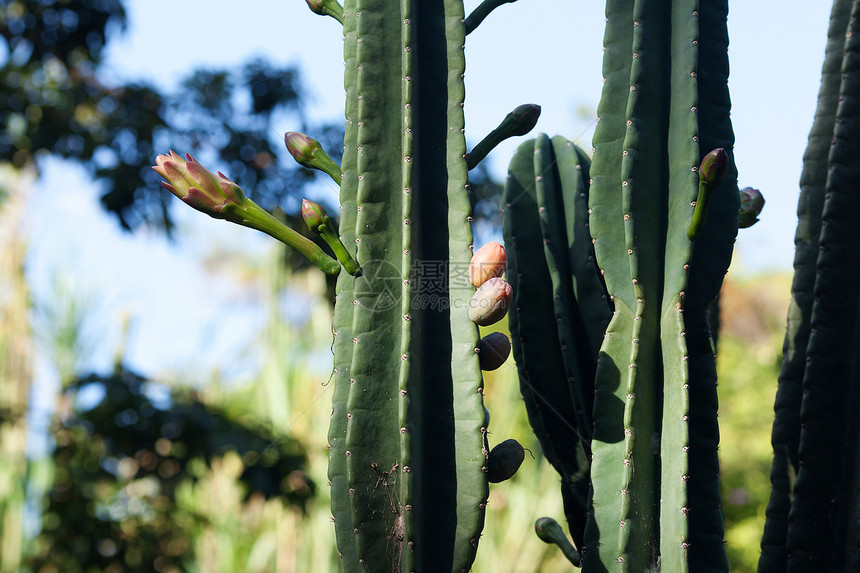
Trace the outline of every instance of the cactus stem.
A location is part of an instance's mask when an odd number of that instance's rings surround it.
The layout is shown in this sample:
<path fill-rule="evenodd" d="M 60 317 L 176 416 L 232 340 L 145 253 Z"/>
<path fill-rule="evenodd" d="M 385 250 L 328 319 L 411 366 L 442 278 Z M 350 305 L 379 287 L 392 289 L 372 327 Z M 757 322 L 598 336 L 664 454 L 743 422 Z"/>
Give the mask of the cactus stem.
<path fill-rule="evenodd" d="M 535 521 L 535 530 L 539 538 L 546 543 L 557 545 L 568 560 L 576 567 L 581 567 L 581 556 L 575 547 L 571 544 L 561 527 L 555 519 L 548 517 L 542 517 Z"/>
<path fill-rule="evenodd" d="M 261 231 L 282 242 L 302 254 L 328 275 L 337 275 L 340 271 L 340 263 L 329 256 L 315 243 L 282 223 L 269 213 L 254 203 L 250 204 L 242 213 L 242 220 L 239 224 Z"/>
<path fill-rule="evenodd" d="M 724 148 L 718 148 L 708 153 L 702 161 L 699 171 L 699 179 L 698 194 L 692 220 L 687 231 L 687 236 L 691 241 L 696 239 L 703 228 L 707 214 L 709 202 L 714 191 L 719 185 L 726 173 L 728 158 Z"/>
<path fill-rule="evenodd" d="M 511 3 L 517 0 L 484 0 L 478 7 L 474 9 L 464 21 L 466 35 L 467 35 L 474 31 L 493 10 L 505 3 Z"/>
<path fill-rule="evenodd" d="M 323 208 L 319 204 L 304 198 L 302 204 L 302 216 L 309 229 L 320 236 L 333 250 L 338 260 L 350 275 L 358 277 L 362 274 L 361 267 L 349 253 L 339 237 L 334 223 Z"/>
<path fill-rule="evenodd" d="M 503 141 L 511 137 L 525 135 L 534 128 L 540 115 L 541 107 L 534 104 L 525 104 L 519 106 L 507 115 L 502 122 L 476 145 L 466 156 L 467 165 L 469 170 L 473 169 L 479 162 L 485 158 L 490 151 Z"/>

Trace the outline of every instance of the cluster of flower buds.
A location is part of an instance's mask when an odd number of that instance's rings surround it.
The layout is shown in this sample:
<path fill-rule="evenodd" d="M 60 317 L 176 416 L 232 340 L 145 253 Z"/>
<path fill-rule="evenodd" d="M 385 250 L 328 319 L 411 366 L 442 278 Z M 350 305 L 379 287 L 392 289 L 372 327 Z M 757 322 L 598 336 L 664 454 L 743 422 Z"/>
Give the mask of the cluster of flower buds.
<path fill-rule="evenodd" d="M 247 197 L 240 187 L 221 172 L 214 173 L 205 168 L 190 155 L 186 155 L 185 159 L 172 151 L 166 155 L 158 155 L 153 169 L 165 179 L 161 185 L 191 207 L 214 218 L 222 219 L 263 232 L 291 247 L 305 256 L 327 274 L 336 275 L 340 270 L 340 264 L 326 253 L 315 243 L 284 224 Z"/>
<path fill-rule="evenodd" d="M 506 269 L 507 257 L 503 246 L 496 242 L 490 242 L 475 251 L 469 265 L 469 281 L 478 288 L 470 302 L 469 309 L 470 320 L 481 326 L 487 326 L 496 323 L 506 315 L 512 299 L 512 287 L 501 278 Z M 505 334 L 497 332 L 489 334 L 482 339 L 477 350 L 482 371 L 498 369 L 507 359 L 511 349 L 510 341 Z"/>
<path fill-rule="evenodd" d="M 188 154 L 184 159 L 171 150 L 168 155 L 158 155 L 153 169 L 164 178 L 162 185 L 186 204 L 215 218 L 223 219 L 264 232 L 300 252 L 327 274 L 337 275 L 342 265 L 352 276 L 361 276 L 361 268 L 349 253 L 338 237 L 334 223 L 320 205 L 305 199 L 302 205 L 302 215 L 309 228 L 323 239 L 333 250 L 337 258 L 333 259 L 313 241 L 285 225 L 248 198 L 239 186 L 220 172 L 212 173 Z M 325 151 L 317 140 L 297 132 L 287 132 L 285 136 L 285 143 L 289 152 L 300 165 L 325 172 L 340 186 L 341 168 Z M 336 0 L 308 0 L 311 10 L 335 16 L 343 13 Z"/>

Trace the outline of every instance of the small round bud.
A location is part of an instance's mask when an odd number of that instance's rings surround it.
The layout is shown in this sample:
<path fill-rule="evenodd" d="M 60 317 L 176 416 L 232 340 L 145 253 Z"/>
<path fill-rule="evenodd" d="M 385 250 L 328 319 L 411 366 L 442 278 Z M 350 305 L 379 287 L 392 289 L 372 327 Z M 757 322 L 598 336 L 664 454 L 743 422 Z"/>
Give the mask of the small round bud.
<path fill-rule="evenodd" d="M 741 202 L 739 212 L 739 228 L 746 228 L 750 227 L 759 221 L 758 216 L 761 212 L 765 204 L 765 200 L 760 191 L 751 187 L 745 187 L 739 191 Z"/>
<path fill-rule="evenodd" d="M 469 267 L 469 275 L 470 281 L 474 286 L 479 287 L 492 277 L 501 277 L 505 271 L 507 260 L 506 252 L 503 246 L 497 242 L 492 241 L 484 245 L 475 252 L 471 259 Z"/>
<path fill-rule="evenodd" d="M 506 362 L 511 350 L 511 344 L 509 338 L 504 334 L 500 332 L 494 332 L 485 336 L 480 340 L 478 348 L 479 354 L 479 362 L 481 370 L 488 371 L 497 369 Z"/>
<path fill-rule="evenodd" d="M 500 277 L 490 279 L 481 285 L 471 299 L 468 312 L 470 320 L 481 326 L 491 325 L 502 319 L 506 314 L 512 298 L 512 287 Z"/>

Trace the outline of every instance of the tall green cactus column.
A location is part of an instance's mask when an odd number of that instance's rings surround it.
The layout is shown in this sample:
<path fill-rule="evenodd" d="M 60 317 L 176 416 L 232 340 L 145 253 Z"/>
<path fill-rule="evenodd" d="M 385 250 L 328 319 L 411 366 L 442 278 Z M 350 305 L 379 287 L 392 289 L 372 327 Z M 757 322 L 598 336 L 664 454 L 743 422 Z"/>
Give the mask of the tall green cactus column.
<path fill-rule="evenodd" d="M 565 161 L 561 147 L 553 145 L 556 160 L 543 162 L 547 146 L 540 137 L 533 145 L 535 170 L 529 178 L 526 143 L 512 162 L 506 193 L 506 238 L 516 270 L 515 309 L 511 316 L 514 349 L 530 419 L 549 459 L 571 447 L 561 431 L 548 431 L 547 415 L 564 417 L 590 458 L 590 490 L 584 534 L 580 528 L 584 512 L 565 495 L 565 512 L 586 571 L 727 571 L 720 509 L 715 355 L 705 311 L 718 292 L 730 260 L 738 223 L 737 175 L 731 155 L 733 136 L 728 113 L 726 0 L 608 0 L 603 87 L 588 186 L 579 183 L 584 164 Z M 605 309 L 607 299 L 611 308 L 608 325 L 596 315 L 581 326 L 580 341 L 595 340 L 594 329 L 605 326 L 599 352 L 580 342 L 572 356 L 562 330 L 557 338 L 544 335 L 538 345 L 529 322 L 541 316 L 560 325 L 577 323 L 582 308 Z M 606 291 L 599 281 L 586 280 L 590 252 L 569 242 L 567 266 L 560 266 L 556 236 L 569 241 L 583 235 L 590 237 Z M 560 375 L 547 370 L 550 364 L 563 364 L 572 389 L 568 402 L 553 398 L 554 412 L 545 412 L 540 395 L 560 386 Z M 547 198 L 548 181 L 562 182 L 554 205 L 564 204 L 562 222 L 552 222 L 558 211 Z M 580 270 L 568 282 L 569 297 L 557 288 L 562 268 Z M 589 215 L 584 221 L 574 199 L 587 196 Z M 590 416 L 578 412 L 577 402 L 593 403 Z M 705 155 L 709 155 L 706 172 L 697 173 Z M 529 226 L 539 240 L 527 239 Z M 582 429 L 583 421 L 591 420 L 592 428 Z"/>
<path fill-rule="evenodd" d="M 333 516 L 345 571 L 467 571 L 474 559 L 489 488 L 483 470 L 486 455 L 481 376 L 476 353 L 478 332 L 466 313 L 473 289 L 464 276 L 470 256 L 471 238 L 463 112 L 464 32 L 462 1 L 414 0 L 395 3 L 382 0 L 351 0 L 344 5 L 346 128 L 341 194 L 342 214 L 340 231 L 343 242 L 353 247 L 364 274 L 357 278 L 342 272 L 338 280 L 334 322 L 336 338 L 333 412 L 329 435 Z"/>
<path fill-rule="evenodd" d="M 703 229 L 689 233 L 697 194 L 699 161 L 713 148 L 731 149 L 733 137 L 728 116 L 726 2 L 704 0 L 700 2 L 622 1 L 608 2 L 604 93 L 601 103 L 592 170 L 590 231 L 595 241 L 595 252 L 614 305 L 614 315 L 607 330 L 596 373 L 592 478 L 594 515 L 586 531 L 584 563 L 601 570 L 613 562 L 622 570 L 638 571 L 659 564 L 667 571 L 718 571 L 727 569 L 722 543 L 717 454 L 718 438 L 714 352 L 705 317 L 706 306 L 716 296 L 729 263 L 737 225 L 738 198 L 735 172 L 731 160 L 724 182 L 714 190 Z"/>
<path fill-rule="evenodd" d="M 856 231 L 860 222 L 860 196 L 857 185 L 860 168 L 860 0 L 834 0 L 818 103 L 801 174 L 794 276 L 772 437 L 774 460 L 771 472 L 772 488 L 758 569 L 762 573 L 778 572 L 857 571 L 860 566 L 860 461 L 860 415 L 857 407 L 860 396 L 857 361 L 860 354 L 860 240 Z"/>

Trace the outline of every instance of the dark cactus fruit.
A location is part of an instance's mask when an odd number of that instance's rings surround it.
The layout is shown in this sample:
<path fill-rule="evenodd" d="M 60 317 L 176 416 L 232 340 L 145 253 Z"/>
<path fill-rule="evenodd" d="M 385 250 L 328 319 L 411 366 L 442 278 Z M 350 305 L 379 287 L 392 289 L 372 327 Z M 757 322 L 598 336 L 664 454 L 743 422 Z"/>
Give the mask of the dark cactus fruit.
<path fill-rule="evenodd" d="M 510 479 L 518 470 L 524 459 L 524 449 L 520 443 L 514 439 L 508 439 L 495 446 L 490 453 L 487 462 L 487 478 L 490 483 L 498 483 Z"/>
<path fill-rule="evenodd" d="M 479 342 L 478 351 L 479 362 L 481 370 L 488 371 L 497 369 L 505 363 L 511 352 L 511 343 L 508 337 L 504 334 L 500 332 L 494 332 L 484 336 Z"/>

